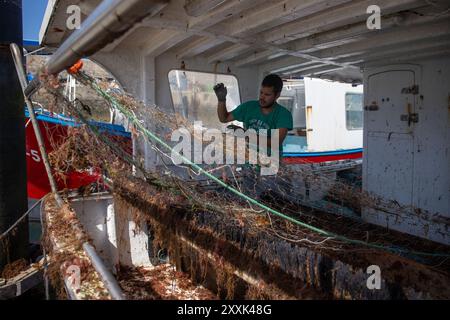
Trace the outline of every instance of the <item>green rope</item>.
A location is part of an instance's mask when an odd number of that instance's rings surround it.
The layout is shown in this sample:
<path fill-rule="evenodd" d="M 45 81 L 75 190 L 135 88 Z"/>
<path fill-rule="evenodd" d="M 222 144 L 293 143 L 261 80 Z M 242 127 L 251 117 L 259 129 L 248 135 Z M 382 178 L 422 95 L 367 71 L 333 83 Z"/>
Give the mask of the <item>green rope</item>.
<path fill-rule="evenodd" d="M 149 176 L 145 169 L 131 157 L 130 157 L 128 153 L 124 152 L 121 147 L 114 143 L 104 135 L 103 136 L 101 131 L 94 125 L 87 120 L 79 110 L 75 107 L 74 103 L 71 102 L 63 97 L 66 103 L 72 106 L 77 116 L 101 141 L 106 145 L 111 148 L 114 153 L 118 156 L 123 159 L 130 164 L 134 165 L 138 169 L 139 169 L 144 176 L 147 182 L 150 182 L 151 184 L 161 188 L 169 189 L 171 187 L 167 185 L 162 182 L 157 181 L 153 176 Z"/>
<path fill-rule="evenodd" d="M 182 155 L 178 154 L 185 162 L 227 190 L 272 214 L 314 232 L 321 235 L 348 243 L 397 253 L 409 254 L 434 257 L 450 257 L 450 254 L 442 253 L 434 253 L 415 251 L 411 251 L 406 249 L 390 247 L 355 239 L 351 239 L 341 235 L 318 228 L 300 221 L 271 208 L 248 196 L 227 184 Z M 80 72 L 80 76 L 98 93 L 120 111 L 148 138 L 161 145 L 172 152 L 173 148 L 145 127 L 134 114 L 124 107 L 113 97 L 100 88 L 96 82 L 84 73 Z"/>

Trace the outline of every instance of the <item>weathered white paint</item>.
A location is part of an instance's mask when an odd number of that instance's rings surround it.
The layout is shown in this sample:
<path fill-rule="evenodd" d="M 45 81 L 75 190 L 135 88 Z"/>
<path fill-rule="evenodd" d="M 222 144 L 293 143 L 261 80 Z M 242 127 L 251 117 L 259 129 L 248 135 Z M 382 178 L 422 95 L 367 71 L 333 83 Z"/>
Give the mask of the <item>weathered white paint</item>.
<path fill-rule="evenodd" d="M 364 208 L 363 217 L 366 221 L 442 243 L 450 244 L 449 220 L 450 216 L 450 111 L 449 104 L 450 90 L 448 86 L 450 79 L 450 59 L 444 58 L 437 60 L 417 61 L 413 64 L 395 65 L 368 69 L 365 75 L 366 97 L 365 102 L 366 106 L 377 105 L 379 109 L 372 107 L 365 111 L 365 130 L 364 139 L 365 155 L 363 169 L 363 189 L 404 206 L 413 206 L 414 209 L 399 211 L 394 209 L 395 205 L 389 209 L 390 213 Z M 418 123 L 400 121 L 400 115 L 408 115 L 408 108 L 411 113 L 418 113 Z M 402 89 L 413 84 L 419 85 L 419 94 L 415 95 L 402 93 Z"/>
<path fill-rule="evenodd" d="M 305 78 L 305 98 L 306 106 L 311 106 L 312 112 L 310 120 L 310 128 L 312 131 L 308 133 L 308 151 L 326 151 L 342 149 L 362 148 L 362 138 L 363 130 L 347 130 L 346 124 L 345 97 L 346 93 L 363 93 L 363 86 L 352 87 L 352 85 L 318 79 L 309 78 Z"/>
<path fill-rule="evenodd" d="M 116 267 L 120 265 L 132 267 L 147 266 L 151 266 L 149 251 L 149 239 L 146 224 L 138 225 L 134 222 L 132 213 L 130 208 L 115 208 L 114 201 L 112 195 L 105 193 L 93 195 L 89 197 L 72 197 L 70 202 L 96 250 L 99 255 L 111 271 L 116 272 Z"/>
<path fill-rule="evenodd" d="M 395 1 L 389 0 L 365 0 L 363 1 L 354 1 L 336 8 L 331 8 L 315 14 L 283 25 L 278 28 L 271 30 L 263 35 L 262 39 L 267 42 L 278 43 L 283 43 L 325 31 L 331 30 L 338 27 L 364 21 L 368 18 L 366 11 L 369 6 L 375 4 L 379 5 L 382 9 L 383 15 L 401 11 L 407 8 L 411 9 L 424 4 L 419 1 L 413 0 L 399 0 Z"/>
<path fill-rule="evenodd" d="M 243 12 L 238 16 L 217 25 L 216 28 L 224 30 L 228 34 L 241 37 L 253 33 L 271 29 L 282 24 L 306 17 L 306 16 L 338 6 L 351 1 L 347 0 L 336 0 L 332 1 L 316 0 L 295 0 L 275 1 L 264 1 L 264 5 L 258 8 L 253 7 Z"/>
<path fill-rule="evenodd" d="M 405 45 L 424 39 L 436 38 L 446 36 L 450 33 L 450 24 L 447 19 L 424 25 L 408 26 L 377 34 L 372 36 L 365 41 L 360 41 L 330 48 L 314 52 L 314 55 L 321 58 L 325 58 L 336 59 L 340 57 L 346 57 L 363 53 L 370 53 L 376 49 L 391 46 L 395 46 L 401 44 Z"/>
<path fill-rule="evenodd" d="M 114 206 L 114 216 L 117 247 L 117 260 L 120 265 L 132 267 L 145 266 L 151 266 L 149 251 L 149 240 L 147 226 L 144 224 L 138 225 L 134 220 L 132 209 L 131 207 L 125 208 Z"/>
<path fill-rule="evenodd" d="M 141 55 L 139 51 L 135 49 L 117 49 L 110 53 L 98 53 L 92 57 L 93 61 L 97 62 L 112 74 L 122 86 L 125 91 L 133 95 L 138 99 L 143 99 L 144 95 L 142 83 L 143 83 L 143 79 Z"/>
<path fill-rule="evenodd" d="M 119 261 L 116 233 L 116 226 L 114 216 L 114 208 L 112 196 L 108 194 L 99 194 L 91 197 L 72 198 L 71 204 L 76 213 L 78 218 L 89 236 L 97 252 L 111 271 L 116 272 L 115 267 Z"/>

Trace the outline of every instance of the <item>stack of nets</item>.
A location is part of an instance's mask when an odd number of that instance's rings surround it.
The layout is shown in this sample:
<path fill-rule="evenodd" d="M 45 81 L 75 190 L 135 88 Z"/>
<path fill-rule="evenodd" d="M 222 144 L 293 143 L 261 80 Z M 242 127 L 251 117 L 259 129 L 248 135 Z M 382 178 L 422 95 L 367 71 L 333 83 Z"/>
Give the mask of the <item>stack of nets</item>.
<path fill-rule="evenodd" d="M 315 164 L 281 165 L 276 175 L 268 176 L 261 175 L 261 165 L 211 164 L 196 165 L 191 163 L 175 165 L 172 161 L 174 142 L 170 139 L 173 132 L 182 128 L 191 134 L 194 140 L 200 131 L 190 121 L 175 113 L 154 105 L 148 106 L 117 88 L 111 89 L 108 82 L 93 78 L 81 71 L 75 76 L 80 84 L 106 102 L 110 111 L 121 115 L 135 142 L 143 141 L 156 157 L 155 165 L 148 165 L 144 156 L 135 151 L 140 148 L 134 143 L 134 155 L 129 142 L 115 139 L 91 123 L 91 113 L 96 107 L 80 100 L 69 101 L 63 94 L 63 88 L 54 77 L 44 77 L 45 85 L 40 92 L 49 96 L 47 109 L 59 114 L 63 107 L 67 115 L 77 120 L 82 126 L 69 129 L 69 135 L 64 141 L 55 143 L 50 157 L 54 172 L 63 176 L 71 171 L 94 168 L 113 181 L 125 175 L 138 176 L 144 181 L 175 197 L 181 197 L 190 204 L 189 210 L 211 211 L 235 223 L 249 226 L 259 232 L 267 232 L 285 240 L 313 247 L 320 250 L 337 252 L 384 250 L 421 259 L 432 264 L 442 264 L 450 255 L 448 248 L 380 228 L 365 223 L 360 219 L 361 209 L 390 212 L 399 215 L 417 215 L 430 214 L 413 207 L 405 206 L 363 191 L 358 177 L 350 179 L 323 170 Z M 234 145 L 221 145 L 224 154 L 231 150 L 234 155 L 244 152 L 248 155 L 252 147 L 248 142 L 243 150 Z M 234 132 L 223 132 L 223 141 L 227 141 L 227 137 L 234 136 Z M 204 143 L 204 149 L 210 144 Z"/>

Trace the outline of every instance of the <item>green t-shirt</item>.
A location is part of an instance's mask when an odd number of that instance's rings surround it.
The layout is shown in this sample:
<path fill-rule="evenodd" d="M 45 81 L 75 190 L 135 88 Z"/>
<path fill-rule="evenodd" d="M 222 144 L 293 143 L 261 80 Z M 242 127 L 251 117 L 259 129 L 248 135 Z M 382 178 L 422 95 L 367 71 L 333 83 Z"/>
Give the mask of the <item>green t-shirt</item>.
<path fill-rule="evenodd" d="M 232 114 L 235 120 L 243 122 L 245 130 L 252 129 L 259 131 L 259 129 L 268 129 L 266 130 L 285 128 L 289 130 L 293 130 L 293 118 L 291 112 L 284 107 L 275 102 L 272 112 L 266 115 L 261 112 L 259 101 L 253 101 L 249 101 L 242 104 L 232 111 Z M 269 135 L 270 131 L 268 131 Z"/>
<path fill-rule="evenodd" d="M 270 139 L 271 134 L 270 130 L 275 129 L 287 128 L 289 130 L 293 130 L 293 118 L 291 112 L 284 107 L 275 102 L 272 112 L 266 115 L 261 112 L 259 101 L 253 100 L 254 101 L 249 101 L 242 104 L 232 111 L 232 114 L 235 120 L 243 122 L 245 130 L 254 129 L 257 133 L 261 129 L 268 129 L 267 134 Z M 282 154 L 282 144 L 279 147 L 280 157 Z M 270 155 L 270 148 L 267 153 Z"/>

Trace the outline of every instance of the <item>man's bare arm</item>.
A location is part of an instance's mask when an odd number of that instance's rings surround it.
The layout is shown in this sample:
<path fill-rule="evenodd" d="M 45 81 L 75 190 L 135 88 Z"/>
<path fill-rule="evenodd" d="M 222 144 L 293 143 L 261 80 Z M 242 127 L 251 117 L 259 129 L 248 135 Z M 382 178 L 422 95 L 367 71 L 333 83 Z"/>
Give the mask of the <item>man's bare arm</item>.
<path fill-rule="evenodd" d="M 279 130 L 279 145 L 281 146 L 283 143 L 287 135 L 289 130 L 286 128 L 281 128 L 276 130 Z M 267 147 L 270 148 L 271 148 L 271 139 L 267 139 Z"/>
<path fill-rule="evenodd" d="M 218 104 L 218 117 L 221 123 L 225 123 L 229 122 L 234 121 L 234 118 L 232 113 L 227 111 L 226 104 L 226 102 L 224 101 L 219 101 Z"/>
<path fill-rule="evenodd" d="M 282 145 L 287 135 L 289 130 L 286 128 L 280 128 L 279 131 L 279 144 Z"/>

